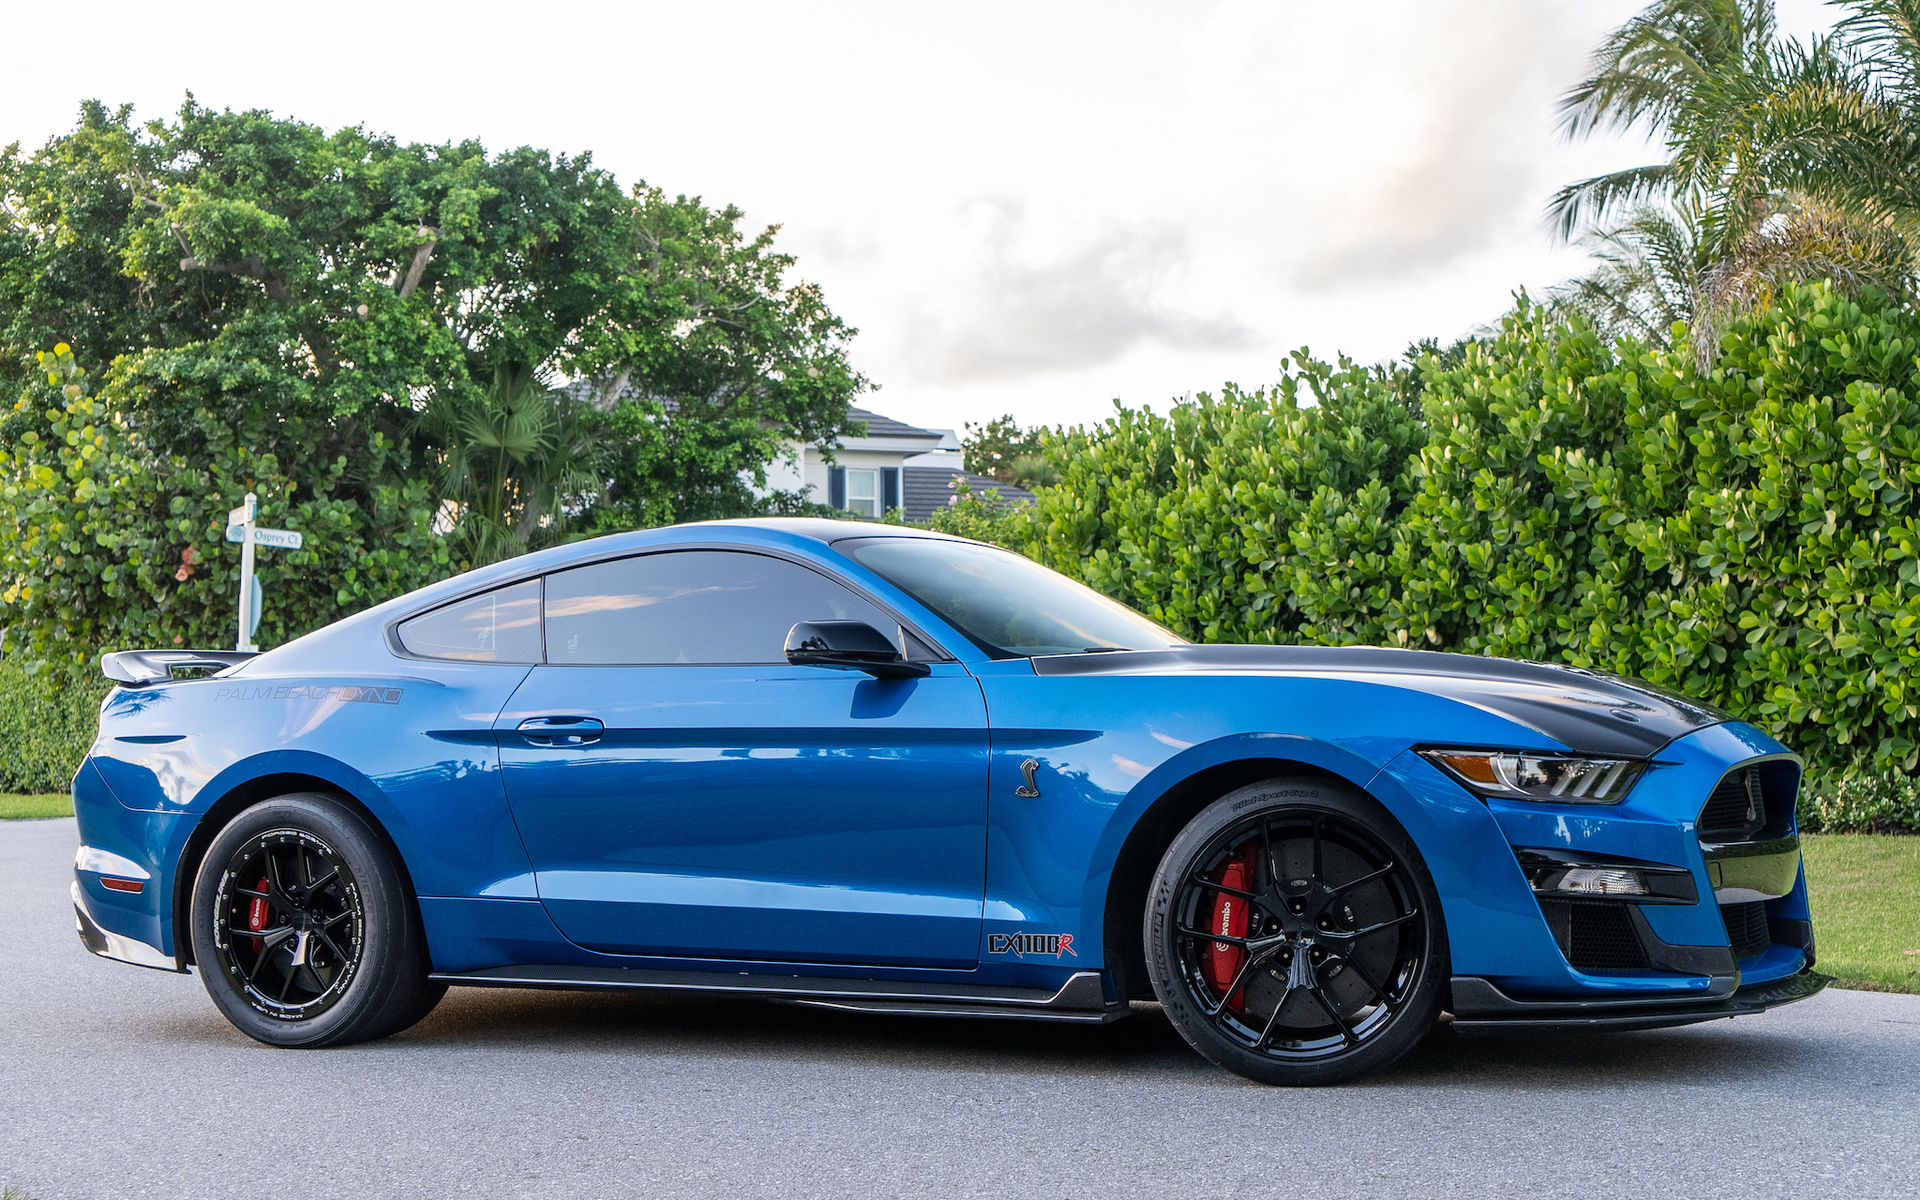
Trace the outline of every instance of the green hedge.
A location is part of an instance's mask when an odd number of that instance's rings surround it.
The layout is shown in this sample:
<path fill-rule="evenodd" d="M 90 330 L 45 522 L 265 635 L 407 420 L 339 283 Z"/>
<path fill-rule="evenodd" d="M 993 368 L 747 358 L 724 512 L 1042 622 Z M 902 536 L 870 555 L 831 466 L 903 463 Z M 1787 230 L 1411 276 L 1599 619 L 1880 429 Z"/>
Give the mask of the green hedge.
<path fill-rule="evenodd" d="M 100 651 L 132 648 L 231 645 L 234 635 L 241 547 L 225 542 L 226 515 L 250 490 L 258 495 L 260 524 L 303 532 L 303 549 L 258 551 L 255 568 L 266 596 L 258 643 L 271 646 L 465 568 L 433 532 L 434 506 L 425 481 L 382 482 L 407 476 L 406 461 L 383 435 L 309 414 L 233 422 L 207 411 L 190 414 L 202 452 L 192 457 L 161 451 L 127 393 L 141 384 L 113 372 L 97 392 L 90 374 L 64 345 L 38 357 L 43 374 L 0 419 L 0 627 L 8 627 L 8 657 L 93 676 Z"/>
<path fill-rule="evenodd" d="M 12 659 L 0 659 L 0 793 L 50 793 L 67 791 L 76 768 L 96 735 L 98 706 L 110 685 L 102 678 L 89 679 L 62 672 L 31 673 Z"/>
<path fill-rule="evenodd" d="M 1297 361 L 1276 389 L 1200 398 L 1165 415 L 1125 409 L 1097 428 L 1064 432 L 1049 446 L 1063 481 L 994 531 L 999 539 L 1142 610 L 1191 638 L 1220 641 L 1401 645 L 1560 662 L 1642 678 L 1730 709 L 1803 752 L 1816 769 L 1807 816 L 1832 827 L 1920 825 L 1910 777 L 1920 757 L 1920 318 L 1874 298 L 1852 303 L 1821 287 L 1804 287 L 1730 329 L 1710 372 L 1697 369 L 1688 355 L 1604 342 L 1582 324 L 1558 324 L 1524 301 L 1495 333 L 1399 373 Z"/>

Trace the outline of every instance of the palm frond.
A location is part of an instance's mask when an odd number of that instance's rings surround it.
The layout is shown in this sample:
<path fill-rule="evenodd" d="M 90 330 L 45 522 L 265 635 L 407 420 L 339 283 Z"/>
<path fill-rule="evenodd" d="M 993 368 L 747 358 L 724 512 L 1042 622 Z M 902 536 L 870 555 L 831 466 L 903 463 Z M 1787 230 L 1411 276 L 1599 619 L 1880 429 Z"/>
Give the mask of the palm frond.
<path fill-rule="evenodd" d="M 1562 96 L 1560 129 L 1568 139 L 1582 138 L 1605 129 L 1643 128 L 1660 133 L 1704 80 L 1723 73 L 1747 71 L 1762 63 L 1776 33 L 1772 0 L 1658 0 L 1609 36 L 1593 55 L 1590 75 Z"/>
<path fill-rule="evenodd" d="M 1902 107 L 1911 109 L 1920 103 L 1920 0 L 1850 0 L 1851 13 L 1835 25 L 1834 35 L 1856 49 L 1864 60 L 1881 79 L 1886 90 L 1898 98 Z"/>
<path fill-rule="evenodd" d="M 1675 174 L 1668 164 L 1660 163 L 1617 171 L 1568 184 L 1556 193 L 1549 205 L 1547 214 L 1556 236 L 1565 241 L 1573 240 L 1582 228 L 1594 227 L 1620 209 L 1643 205 L 1661 198 L 1671 186 Z"/>

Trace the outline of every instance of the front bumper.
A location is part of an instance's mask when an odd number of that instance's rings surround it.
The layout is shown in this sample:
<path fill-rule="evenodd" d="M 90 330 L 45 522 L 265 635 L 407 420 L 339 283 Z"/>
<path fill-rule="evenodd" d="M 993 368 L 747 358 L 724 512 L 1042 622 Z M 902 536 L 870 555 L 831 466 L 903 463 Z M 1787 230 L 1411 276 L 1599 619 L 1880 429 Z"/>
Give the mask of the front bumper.
<path fill-rule="evenodd" d="M 1454 1030 L 1469 1035 L 1516 1031 L 1559 1030 L 1632 1030 L 1670 1027 L 1756 1013 L 1812 996 L 1831 983 L 1831 977 L 1808 970 L 1787 977 L 1737 988 L 1721 999 L 1703 1002 L 1684 999 L 1635 998 L 1580 1000 L 1529 1000 L 1512 997 L 1491 981 L 1480 977 L 1454 977 L 1453 982 Z"/>
<path fill-rule="evenodd" d="M 1381 775 L 1432 807 L 1455 806 L 1475 837 L 1447 849 L 1477 870 L 1445 891 L 1451 964 L 1458 977 L 1486 981 L 1506 997 L 1553 1007 L 1537 1010 L 1565 1016 L 1567 1005 L 1593 1001 L 1666 1012 L 1668 1005 L 1713 1015 L 1739 991 L 1794 978 L 1815 966 L 1815 950 L 1792 815 L 1799 765 L 1783 747 L 1751 726 L 1731 723 L 1701 729 L 1664 747 L 1625 801 L 1615 805 L 1587 806 L 1504 800 L 1466 801 L 1467 792 L 1412 751 L 1390 762 Z M 1727 841 L 1700 827 L 1701 816 L 1722 780 L 1749 768 L 1764 770 L 1765 822 Z M 1532 874 L 1551 861 L 1641 867 L 1652 887 L 1643 894 L 1576 895 Z"/>

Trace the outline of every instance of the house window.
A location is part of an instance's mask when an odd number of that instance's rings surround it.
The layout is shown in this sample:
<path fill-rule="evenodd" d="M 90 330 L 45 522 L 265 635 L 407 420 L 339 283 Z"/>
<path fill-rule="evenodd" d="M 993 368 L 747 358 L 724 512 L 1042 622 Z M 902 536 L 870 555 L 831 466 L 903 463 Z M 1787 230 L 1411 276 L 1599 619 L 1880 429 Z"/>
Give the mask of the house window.
<path fill-rule="evenodd" d="M 854 513 L 873 518 L 881 517 L 879 493 L 879 471 L 875 469 L 864 469 L 848 468 L 845 473 L 845 509 Z"/>

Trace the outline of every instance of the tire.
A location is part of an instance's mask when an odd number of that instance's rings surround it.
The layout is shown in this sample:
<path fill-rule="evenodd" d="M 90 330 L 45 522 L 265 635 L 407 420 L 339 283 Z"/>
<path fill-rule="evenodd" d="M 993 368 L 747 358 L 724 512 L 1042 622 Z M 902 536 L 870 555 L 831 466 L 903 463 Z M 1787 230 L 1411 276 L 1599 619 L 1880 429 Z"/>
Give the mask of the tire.
<path fill-rule="evenodd" d="M 430 981 L 425 938 L 414 902 L 390 850 L 363 817 L 330 796 L 304 793 L 277 797 L 246 809 L 218 834 L 201 863 L 191 902 L 191 942 L 204 984 L 215 1004 L 236 1028 L 258 1041 L 281 1048 L 318 1048 L 383 1037 L 411 1026 L 425 1016 L 444 994 L 445 985 Z"/>
<path fill-rule="evenodd" d="M 1435 887 L 1412 841 L 1379 803 L 1352 789 L 1315 778 L 1276 779 L 1238 789 L 1205 808 L 1173 839 L 1152 880 L 1142 926 L 1148 972 L 1157 997 L 1182 1037 L 1213 1063 L 1260 1083 L 1297 1086 L 1342 1083 L 1390 1066 L 1409 1051 L 1435 1025 L 1449 976 L 1444 920 Z"/>

